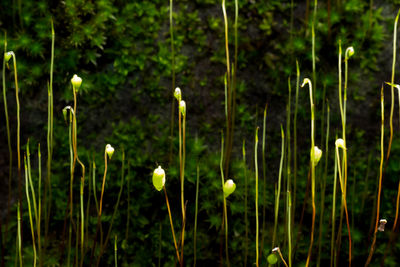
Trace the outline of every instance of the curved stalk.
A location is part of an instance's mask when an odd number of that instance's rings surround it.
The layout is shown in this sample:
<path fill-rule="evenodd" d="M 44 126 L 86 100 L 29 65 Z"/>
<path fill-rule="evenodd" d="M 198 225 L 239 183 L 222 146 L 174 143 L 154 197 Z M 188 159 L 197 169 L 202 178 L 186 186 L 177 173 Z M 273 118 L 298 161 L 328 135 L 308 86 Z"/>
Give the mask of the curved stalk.
<path fill-rule="evenodd" d="M 382 187 L 383 173 L 384 150 L 384 100 L 383 87 L 382 85 L 381 92 L 381 144 L 380 142 L 381 148 L 380 170 L 379 181 L 377 198 L 376 211 L 376 218 L 374 231 L 373 236 L 373 238 L 370 250 L 369 255 L 365 264 L 365 267 L 366 267 L 370 264 L 375 248 L 377 229 L 378 231 L 378 227 L 380 212 L 380 204 Z"/>

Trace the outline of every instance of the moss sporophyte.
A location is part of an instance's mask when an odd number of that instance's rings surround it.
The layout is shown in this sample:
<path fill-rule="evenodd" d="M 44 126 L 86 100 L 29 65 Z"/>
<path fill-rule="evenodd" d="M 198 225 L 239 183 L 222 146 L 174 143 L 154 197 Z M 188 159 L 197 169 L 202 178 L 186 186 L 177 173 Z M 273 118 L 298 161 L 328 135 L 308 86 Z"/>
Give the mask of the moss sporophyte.
<path fill-rule="evenodd" d="M 160 166 L 154 170 L 152 179 L 154 187 L 159 191 L 161 191 L 165 184 L 165 172 Z"/>

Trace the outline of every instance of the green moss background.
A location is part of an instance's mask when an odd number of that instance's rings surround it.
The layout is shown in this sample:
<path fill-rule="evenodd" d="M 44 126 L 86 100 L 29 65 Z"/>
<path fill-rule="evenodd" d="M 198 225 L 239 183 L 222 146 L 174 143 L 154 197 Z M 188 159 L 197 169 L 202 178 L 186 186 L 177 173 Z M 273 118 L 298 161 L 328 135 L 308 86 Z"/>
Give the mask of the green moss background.
<path fill-rule="evenodd" d="M 164 196 L 152 188 L 151 173 L 160 164 L 167 172 L 167 187 L 177 232 L 180 226 L 179 168 L 177 126 L 174 130 L 174 139 L 170 140 L 171 92 L 171 58 L 169 26 L 169 1 L 68 0 L 62 1 L 21 1 L 1 0 L 0 27 L 7 35 L 8 49 L 16 52 L 20 87 L 23 145 L 30 138 L 33 166 L 37 166 L 36 145 L 41 144 L 44 164 L 47 126 L 47 84 L 49 79 L 52 17 L 56 33 L 54 76 L 54 143 L 52 209 L 50 225 L 50 242 L 45 261 L 46 266 L 56 266 L 60 261 L 60 237 L 68 199 L 69 177 L 68 131 L 61 110 L 74 102 L 70 80 L 75 73 L 82 77 L 83 83 L 78 98 L 78 153 L 88 168 L 94 158 L 97 169 L 97 190 L 99 194 L 104 167 L 103 150 L 108 142 L 117 149 L 110 163 L 105 193 L 103 225 L 108 228 L 120 186 L 122 149 L 126 152 L 126 173 L 121 202 L 112 230 L 119 240 L 118 258 L 122 266 L 158 266 L 161 229 L 161 266 L 174 266 L 174 251 Z M 349 82 L 347 114 L 347 126 L 349 162 L 348 202 L 353 234 L 353 266 L 363 265 L 368 254 L 373 220 L 377 178 L 379 174 L 380 88 L 384 81 L 391 81 L 393 23 L 400 3 L 396 1 L 319 1 L 316 22 L 316 104 L 317 120 L 316 143 L 322 145 L 325 130 L 322 124 L 324 87 L 331 107 L 331 124 L 326 203 L 322 243 L 321 266 L 330 264 L 330 235 L 335 133 L 341 134 L 340 116 L 337 93 L 337 66 L 338 40 L 342 40 L 343 48 L 354 46 L 355 54 L 349 62 Z M 242 140 L 246 140 L 249 187 L 249 219 L 250 223 L 248 267 L 255 263 L 254 154 L 254 129 L 261 125 L 264 106 L 268 102 L 266 158 L 266 237 L 261 266 L 265 266 L 272 238 L 274 194 L 274 185 L 277 180 L 280 154 L 280 124 L 286 127 L 287 79 L 291 77 L 293 109 L 297 59 L 303 79 L 312 75 L 311 32 L 313 1 L 265 1 L 239 0 L 239 19 L 236 123 L 230 177 L 237 183 L 236 192 L 228 198 L 229 221 L 229 250 L 232 267 L 243 264 L 244 220 L 244 179 L 241 158 Z M 196 166 L 200 165 L 200 182 L 197 242 L 197 266 L 218 266 L 224 255 L 221 231 L 222 215 L 222 199 L 219 168 L 220 131 L 225 127 L 224 102 L 225 46 L 221 2 L 213 0 L 181 0 L 174 3 L 174 41 L 176 57 L 176 86 L 181 87 L 187 106 L 187 149 L 185 195 L 187 202 L 187 231 L 185 243 L 186 266 L 192 265 Z M 294 228 L 297 234 L 307 181 L 310 120 L 308 92 L 304 88 L 300 90 L 298 117 L 298 190 Z M 394 218 L 400 155 L 399 123 L 396 106 L 393 147 L 384 178 L 381 213 L 388 221 L 387 229 L 391 229 Z M 1 114 L 0 137 L 1 211 L 2 226 L 7 218 L 8 154 L 5 119 Z M 311 200 L 306 200 L 304 219 L 294 260 L 296 267 L 305 263 L 309 242 L 311 219 Z M 10 69 L 6 76 L 7 94 L 14 151 L 16 147 L 16 112 L 13 73 Z M 11 217 L 9 235 L 2 242 L 4 266 L 14 265 L 16 226 L 16 218 Z M 24 202 L 23 246 L 24 260 L 29 265 L 32 253 L 27 206 Z M 373 265 L 377 267 L 383 255 L 390 231 L 379 234 Z M 234 1 L 227 1 L 231 55 L 233 59 L 233 35 Z M 397 266 L 400 244 L 397 240 L 384 266 Z M 347 231 L 344 226 L 339 266 L 347 262 Z M 106 267 L 113 264 L 113 246 L 110 242 L 101 264 Z M 283 222 L 279 227 L 278 238 L 283 254 L 287 257 Z M 89 229 L 91 236 L 96 232 L 96 211 L 92 205 Z M 260 182 L 260 212 L 263 206 L 261 150 L 259 150 Z M 385 86 L 386 116 L 390 113 L 390 89 Z M 79 179 L 75 180 L 75 200 L 78 208 Z M 174 158 L 170 165 L 168 159 L 171 140 L 173 144 Z M 280 221 L 284 220 L 284 195 L 281 200 Z M 313 264 L 317 258 L 317 246 L 314 242 Z M 129 193 L 129 231 L 126 231 Z M 0 44 L 4 43 L 4 34 L 0 35 Z M 12 187 L 16 187 L 16 174 Z M 16 214 L 13 204 L 12 217 Z"/>

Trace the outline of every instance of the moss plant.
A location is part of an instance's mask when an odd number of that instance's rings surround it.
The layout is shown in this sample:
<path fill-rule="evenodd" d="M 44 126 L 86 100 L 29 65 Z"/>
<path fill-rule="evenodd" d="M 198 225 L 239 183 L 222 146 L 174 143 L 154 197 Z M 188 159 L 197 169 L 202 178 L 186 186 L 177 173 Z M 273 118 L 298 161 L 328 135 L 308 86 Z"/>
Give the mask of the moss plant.
<path fill-rule="evenodd" d="M 383 172 L 384 150 L 384 100 L 383 87 L 382 85 L 381 92 L 381 142 L 380 140 L 381 150 L 380 167 L 379 180 L 377 197 L 376 212 L 376 216 L 375 225 L 374 229 L 372 242 L 367 260 L 365 264 L 366 267 L 370 264 L 375 248 L 376 244 L 376 235 L 378 230 L 378 226 L 380 215 L 380 205 L 382 186 Z"/>
<path fill-rule="evenodd" d="M 244 266 L 247 266 L 248 246 L 248 199 L 248 184 L 246 166 L 246 157 L 245 140 L 243 140 L 242 154 L 243 156 L 243 166 L 245 185 L 245 199 L 244 203 L 245 207 L 244 206 L 245 214 L 245 231 L 244 250 Z"/>
<path fill-rule="evenodd" d="M 280 197 L 281 185 L 281 181 L 283 168 L 284 154 L 284 150 L 285 138 L 283 128 L 281 124 L 281 138 L 282 142 L 281 147 L 281 156 L 279 170 L 278 182 L 277 189 L 275 196 L 275 201 L 274 216 L 275 214 L 274 220 L 274 224 L 272 240 L 272 247 L 275 247 L 277 243 L 276 240 L 276 235 L 278 223 L 279 207 Z"/>
<path fill-rule="evenodd" d="M 36 252 L 36 246 L 34 225 L 32 217 L 31 202 L 30 203 L 29 186 L 28 188 L 29 181 L 28 181 L 30 174 L 29 176 L 28 170 L 26 156 L 24 156 L 25 176 L 25 190 L 27 199 L 29 216 L 30 226 L 32 236 L 33 256 L 34 257 L 33 262 L 33 266 L 37 267 L 36 266 L 36 261 L 37 257 Z"/>
<path fill-rule="evenodd" d="M 309 266 L 311 258 L 312 249 L 314 238 L 314 233 L 315 215 L 316 211 L 315 202 L 315 168 L 316 164 L 315 159 L 315 143 L 314 138 L 315 132 L 314 134 L 315 128 L 315 120 L 314 109 L 313 94 L 312 85 L 311 81 L 307 78 L 303 81 L 302 87 L 304 87 L 307 83 L 309 87 L 310 98 L 311 114 L 311 144 L 310 155 L 311 181 L 312 203 L 312 220 L 310 244 L 307 259 L 306 266 Z"/>
<path fill-rule="evenodd" d="M 24 266 L 23 265 L 22 257 L 22 253 L 21 228 L 21 215 L 20 206 L 21 206 L 19 201 L 18 200 L 17 209 L 17 228 L 18 228 L 17 232 L 17 236 L 18 252 L 19 263 L 20 267 Z"/>
<path fill-rule="evenodd" d="M 330 261 L 330 265 L 331 267 L 336 266 L 336 259 L 334 242 L 335 240 L 335 232 L 336 212 L 336 205 L 337 179 L 337 159 L 335 156 L 334 175 L 333 189 L 332 196 L 333 194 L 332 201 L 332 213 L 331 217 L 332 222 L 331 239 L 331 248 Z M 337 140 L 337 136 L 336 134 L 336 138 Z"/>
<path fill-rule="evenodd" d="M 316 64 L 315 45 L 315 29 L 317 10 L 317 0 L 314 0 L 313 21 L 312 19 L 312 64 L 313 80 L 314 88 L 316 88 Z M 314 99 L 313 99 L 314 101 L 316 100 Z"/>
<path fill-rule="evenodd" d="M 53 20 L 51 20 L 51 34 L 52 38 L 51 47 L 50 77 L 50 80 L 48 88 L 48 117 L 47 140 L 47 174 L 45 186 L 44 200 L 45 214 L 45 244 L 47 244 L 48 238 L 48 231 L 50 216 L 51 205 L 52 201 L 51 178 L 51 168 L 53 148 L 53 74 L 54 60 L 55 38 L 55 34 Z M 41 267 L 43 263 L 42 261 L 42 257 L 40 257 L 41 265 Z M 48 200 L 46 200 L 48 194 Z M 39 246 L 39 252 L 40 250 L 40 244 Z"/>
<path fill-rule="evenodd" d="M 265 151 L 266 131 L 266 119 L 267 109 L 268 105 L 266 104 L 264 111 L 263 121 L 262 144 L 262 157 L 263 177 L 263 209 L 262 230 L 261 246 L 260 250 L 262 254 L 262 252 L 264 247 L 265 231 L 266 232 L 265 228 L 266 214 L 266 201 L 267 197 L 266 186 L 266 172 Z"/>
<path fill-rule="evenodd" d="M 256 266 L 258 267 L 259 265 L 259 227 L 258 208 L 258 159 L 257 155 L 258 145 L 258 133 L 259 127 L 256 128 L 255 137 L 255 147 L 254 151 L 255 171 L 255 202 L 256 222 Z"/>
<path fill-rule="evenodd" d="M 19 202 L 21 205 L 22 201 L 22 184 L 21 167 L 21 163 L 20 142 L 20 111 L 19 90 L 18 81 L 17 66 L 17 62 L 16 57 L 13 51 L 12 51 L 5 53 L 5 57 L 6 63 L 11 59 L 12 56 L 13 60 L 14 73 L 15 85 L 15 91 L 17 110 L 17 151 L 18 173 L 18 190 Z M 20 217 L 22 217 L 21 215 L 20 213 Z"/>
<path fill-rule="evenodd" d="M 123 148 L 122 150 L 122 159 L 121 174 L 120 187 L 118 195 L 116 205 L 115 203 L 113 214 L 111 218 L 110 225 L 107 233 L 106 238 L 103 244 L 101 244 L 101 248 L 99 256 L 96 265 L 99 266 L 100 262 L 100 260 L 105 251 L 106 250 L 109 239 L 111 237 L 111 233 L 113 225 L 119 206 L 123 189 L 124 185 L 125 173 L 125 152 Z"/>
<path fill-rule="evenodd" d="M 199 177 L 200 179 L 199 172 L 199 166 L 197 163 L 197 168 L 196 189 L 195 208 L 195 212 L 194 231 L 194 238 L 193 236 L 194 241 L 193 245 L 194 253 L 194 262 L 193 266 L 195 267 L 196 266 L 197 252 L 197 246 L 196 248 L 197 240 L 197 223 L 198 207 L 198 203 L 199 185 Z"/>
<path fill-rule="evenodd" d="M 345 143 L 343 139 L 337 139 L 335 143 L 337 161 L 339 176 L 339 180 L 342 193 L 342 201 L 344 205 L 344 208 L 346 217 L 346 221 L 348 230 L 349 244 L 349 266 L 351 266 L 351 259 L 352 255 L 351 250 L 352 245 L 351 238 L 351 233 L 349 220 L 347 208 L 346 194 L 346 190 L 344 189 L 345 183 L 342 177 L 342 174 L 340 165 L 339 148 L 341 148 L 346 151 Z"/>
<path fill-rule="evenodd" d="M 174 39 L 174 35 L 173 14 L 173 0 L 170 0 L 169 16 L 170 30 L 170 37 L 171 43 L 170 41 L 171 57 L 171 86 L 172 90 L 175 90 L 175 56 Z M 173 134 L 174 130 L 175 112 L 175 108 L 174 93 L 172 96 L 171 108 L 170 137 L 170 149 L 169 162 L 171 163 L 172 159 L 173 149 Z"/>
<path fill-rule="evenodd" d="M 288 267 L 288 266 L 285 260 L 284 259 L 284 258 L 281 252 L 279 247 L 276 247 L 273 249 L 272 250 L 273 253 L 278 253 L 278 254 L 280 257 L 285 266 Z"/>
<path fill-rule="evenodd" d="M 226 91 L 227 115 L 227 119 L 226 140 L 227 140 L 224 152 L 225 152 L 224 161 L 225 176 L 229 176 L 229 164 L 232 145 L 232 132 L 233 134 L 232 127 L 233 123 L 232 118 L 233 111 L 232 104 L 232 95 L 231 72 L 231 66 L 229 50 L 228 23 L 227 14 L 225 4 L 225 0 L 222 0 L 222 8 L 224 21 L 225 43 L 226 65 L 226 74 L 227 80 L 226 86 Z"/>
<path fill-rule="evenodd" d="M 115 235 L 114 242 L 114 251 L 115 267 L 119 266 L 118 265 L 117 254 L 118 249 L 117 244 L 117 235 Z"/>
<path fill-rule="evenodd" d="M 186 105 L 185 101 L 181 100 L 179 103 L 179 115 L 180 143 L 180 152 L 181 150 L 180 156 L 181 154 L 180 161 L 180 170 L 181 192 L 181 198 L 182 220 L 181 243 L 181 257 L 180 255 L 181 262 L 180 260 L 181 267 L 183 266 L 184 243 L 185 233 L 186 216 L 184 198 L 184 173 L 185 169 L 186 139 L 185 134 L 186 136 Z M 182 117 L 182 121 L 181 123 L 181 119 Z"/>
<path fill-rule="evenodd" d="M 291 132 L 290 128 L 291 126 L 291 81 L 289 76 L 288 81 L 288 95 L 289 93 L 288 99 L 286 121 L 286 155 L 286 175 L 287 179 L 286 186 L 286 193 L 290 192 L 291 190 L 291 149 L 290 151 L 291 142 L 290 138 Z M 290 209 L 291 207 L 291 203 L 289 203 L 289 199 L 288 195 L 286 195 L 285 218 L 285 227 L 286 225 L 285 231 L 288 236 L 288 240 L 290 248 L 289 259 L 290 264 L 291 262 L 291 238 L 289 238 L 289 235 L 292 235 L 288 232 L 291 224 L 290 220 L 289 222 L 289 218 L 291 215 L 291 211 L 288 211 L 290 205 Z"/>
<path fill-rule="evenodd" d="M 287 229 L 288 247 L 288 255 L 289 267 L 293 266 L 292 265 L 292 228 L 293 226 L 291 224 L 291 192 L 289 191 L 287 191 Z"/>
<path fill-rule="evenodd" d="M 322 243 L 322 236 L 324 219 L 325 197 L 325 193 L 327 176 L 328 160 L 328 156 L 329 132 L 330 116 L 330 112 L 329 103 L 327 103 L 327 122 L 325 140 L 325 159 L 324 174 L 322 180 L 320 184 L 321 196 L 320 218 L 319 229 L 318 249 L 318 253 L 317 266 L 320 266 Z"/>
<path fill-rule="evenodd" d="M 10 216 L 11 209 L 10 206 L 11 202 L 12 186 L 12 150 L 10 132 L 7 101 L 6 90 L 5 72 L 6 68 L 6 54 L 5 54 L 7 50 L 7 36 L 5 32 L 4 37 L 4 45 L 3 66 L 2 76 L 3 94 L 3 100 L 5 116 L 7 133 L 7 140 L 9 155 L 9 169 L 8 188 L 7 209 L 7 215 L 5 229 L 5 235 L 4 239 L 7 240 L 8 229 L 8 225 Z"/>
<path fill-rule="evenodd" d="M 390 121 L 390 135 L 387 153 L 386 156 L 386 162 L 388 161 L 390 154 L 393 136 L 393 124 L 394 104 L 394 85 L 393 87 L 395 75 L 396 56 L 396 52 L 397 30 L 397 26 L 400 13 L 400 9 L 396 16 L 394 24 L 393 39 L 393 58 L 392 62 L 391 87 L 391 100 Z"/>
<path fill-rule="evenodd" d="M 227 212 L 226 203 L 225 184 L 224 173 L 223 169 L 224 149 L 224 141 L 223 132 L 221 132 L 221 154 L 220 165 L 221 181 L 223 196 L 223 205 L 224 217 L 225 237 L 225 247 L 226 259 L 226 263 L 228 267 L 230 266 L 229 258 L 228 243 L 228 227 Z"/>
<path fill-rule="evenodd" d="M 295 101 L 294 120 L 293 125 L 294 149 L 293 166 L 294 170 L 293 175 L 293 202 L 292 206 L 293 208 L 292 215 L 293 220 L 295 216 L 296 205 L 296 201 L 297 181 L 297 152 L 298 154 L 297 147 L 297 119 L 298 103 L 298 99 L 300 84 L 300 73 L 299 64 L 297 60 L 296 61 L 296 92 Z"/>
<path fill-rule="evenodd" d="M 37 229 L 38 247 L 39 265 L 42 266 L 43 264 L 43 257 L 41 253 L 41 214 L 42 210 L 41 197 L 41 181 L 42 177 L 41 166 L 41 157 L 40 142 L 38 145 L 38 214 Z"/>

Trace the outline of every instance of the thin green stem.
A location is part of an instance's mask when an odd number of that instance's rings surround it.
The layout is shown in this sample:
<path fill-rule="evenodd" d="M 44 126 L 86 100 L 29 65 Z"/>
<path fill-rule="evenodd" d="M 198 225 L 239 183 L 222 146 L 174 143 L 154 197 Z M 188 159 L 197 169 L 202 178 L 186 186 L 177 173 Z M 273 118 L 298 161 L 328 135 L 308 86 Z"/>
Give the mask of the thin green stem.
<path fill-rule="evenodd" d="M 228 245 L 228 220 L 227 216 L 226 199 L 224 191 L 224 181 L 225 183 L 223 167 L 224 151 L 224 139 L 223 132 L 221 132 L 221 150 L 220 167 L 222 192 L 223 196 L 223 200 L 224 210 L 223 208 L 224 213 L 225 233 L 225 244 L 226 262 L 228 267 L 230 266 L 229 256 Z"/>
<path fill-rule="evenodd" d="M 256 222 L 256 266 L 258 267 L 259 265 L 259 225 L 258 206 L 258 159 L 257 155 L 258 147 L 258 133 L 259 127 L 257 127 L 255 133 L 255 147 L 254 151 L 255 169 L 255 202 Z"/>
<path fill-rule="evenodd" d="M 125 163 L 125 152 L 123 148 L 122 150 L 122 161 L 121 174 L 120 189 L 118 195 L 117 201 L 115 205 L 113 214 L 111 220 L 108 232 L 105 239 L 104 244 L 101 244 L 101 248 L 97 263 L 96 265 L 99 266 L 101 257 L 103 254 L 107 246 L 109 238 L 110 238 L 113 224 L 115 219 L 116 214 L 118 210 L 119 205 L 123 189 L 124 182 L 125 176 L 124 177 Z"/>
<path fill-rule="evenodd" d="M 171 40 L 170 44 L 172 61 L 171 64 L 171 76 L 172 82 L 171 80 L 172 94 L 171 110 L 170 135 L 170 149 L 169 162 L 171 163 L 172 159 L 173 147 L 173 134 L 174 130 L 175 114 L 175 103 L 174 99 L 175 81 L 175 58 L 174 37 L 173 16 L 173 0 L 170 0 L 169 20 L 170 24 L 170 38 Z"/>
<path fill-rule="evenodd" d="M 181 181 L 181 195 L 182 215 L 182 222 L 181 243 L 181 257 L 180 255 L 181 263 L 180 261 L 181 267 L 183 267 L 184 244 L 185 232 L 186 219 L 186 215 L 184 201 L 184 181 L 185 163 L 185 159 L 186 151 L 185 147 L 186 139 L 185 134 L 186 136 L 186 110 L 182 117 L 182 154 Z"/>
<path fill-rule="evenodd" d="M 27 199 L 29 216 L 30 225 L 32 237 L 33 253 L 34 253 L 33 258 L 34 256 L 33 262 L 34 260 L 33 266 L 37 267 L 36 266 L 36 262 L 37 258 L 36 253 L 35 236 L 34 225 L 32 217 L 31 205 L 29 191 L 29 186 L 28 188 L 30 174 L 28 172 L 27 162 L 26 157 L 24 157 L 25 175 L 25 190 Z"/>
<path fill-rule="evenodd" d="M 298 99 L 300 84 L 300 73 L 299 64 L 297 60 L 296 61 L 296 92 L 295 101 L 294 120 L 293 124 L 294 148 L 294 161 L 293 166 L 294 164 L 293 181 L 293 199 L 292 208 L 293 206 L 292 216 L 293 220 L 294 220 L 296 208 L 296 201 L 297 181 L 297 152 L 298 154 L 297 147 L 297 119 L 298 103 Z"/>
<path fill-rule="evenodd" d="M 23 265 L 22 256 L 22 249 L 21 232 L 21 213 L 20 202 L 18 202 L 17 209 L 17 217 L 18 235 L 18 252 L 20 267 L 24 266 Z"/>
<path fill-rule="evenodd" d="M 272 247 L 276 247 L 277 242 L 276 239 L 276 235 L 278 223 L 279 209 L 280 196 L 281 188 L 281 184 L 283 168 L 284 157 L 285 151 L 284 152 L 285 144 L 285 138 L 284 131 L 282 125 L 281 126 L 281 137 L 282 141 L 281 148 L 281 156 L 279 170 L 278 183 L 275 197 L 275 201 L 274 216 L 275 214 L 274 221 L 274 226 L 272 240 Z"/>
<path fill-rule="evenodd" d="M 5 75 L 6 63 L 4 55 L 3 57 L 3 70 L 2 74 L 3 94 L 3 100 L 5 116 L 6 121 L 7 137 L 7 141 L 9 153 L 9 170 L 8 189 L 7 210 L 7 216 L 5 230 L 5 235 L 4 239 L 7 240 L 8 230 L 8 225 L 11 212 L 10 203 L 11 205 L 12 177 L 12 150 L 10 132 L 7 101 L 6 90 L 6 86 Z M 8 52 L 7 51 L 7 36 L 5 31 L 4 42 L 4 53 Z"/>
<path fill-rule="evenodd" d="M 266 104 L 264 111 L 263 124 L 263 130 L 262 135 L 263 133 L 262 140 L 262 157 L 263 177 L 263 215 L 262 228 L 261 249 L 261 254 L 262 252 L 264 247 L 265 231 L 266 211 L 266 201 L 267 197 L 266 186 L 266 169 L 265 154 L 265 150 L 266 130 L 266 119 L 267 109 L 268 105 Z"/>
<path fill-rule="evenodd" d="M 393 58 L 392 65 L 391 86 L 391 100 L 390 121 L 390 135 L 387 153 L 386 156 L 386 162 L 388 161 L 390 154 L 393 136 L 393 124 L 394 104 L 394 81 L 395 75 L 396 55 L 396 51 L 397 31 L 397 27 L 400 11 L 400 9 L 396 16 L 394 25 L 393 38 Z"/>
<path fill-rule="evenodd" d="M 317 0 L 314 0 L 313 21 L 312 19 L 312 65 L 313 79 L 313 83 L 315 89 L 316 87 L 316 64 L 315 45 L 315 29 L 317 10 Z M 314 98 L 313 100 L 315 100 Z M 314 96 L 315 98 L 315 95 Z"/>
<path fill-rule="evenodd" d="M 339 147 L 337 145 L 336 147 L 336 151 L 337 161 L 339 176 L 339 180 L 342 193 L 342 200 L 344 204 L 344 208 L 346 216 L 346 221 L 348 230 L 349 242 L 349 266 L 351 266 L 351 249 L 352 245 L 351 238 L 351 233 L 349 221 L 347 206 L 346 196 L 346 192 L 344 188 L 344 182 L 342 178 L 340 163 L 339 151 Z"/>
<path fill-rule="evenodd" d="M 42 254 L 41 247 L 41 212 L 42 208 L 41 203 L 41 181 L 42 177 L 41 166 L 41 157 L 40 142 L 38 145 L 38 214 L 37 229 L 38 245 L 39 265 L 42 266 L 43 264 Z"/>
<path fill-rule="evenodd" d="M 178 247 L 177 245 L 175 233 L 173 223 L 170 207 L 170 206 L 167 194 L 166 187 L 164 186 L 163 188 L 164 190 L 166 202 L 169 216 L 170 223 L 172 235 L 173 235 L 173 239 L 176 253 L 178 261 L 179 263 L 180 261 L 180 257 Z"/>
<path fill-rule="evenodd" d="M 331 248 L 330 265 L 331 267 L 336 266 L 336 262 L 335 261 L 336 259 L 334 242 L 335 240 L 335 232 L 336 212 L 336 202 L 337 182 L 337 159 L 335 156 L 334 175 L 333 189 L 332 196 L 333 194 L 332 203 L 332 222 L 331 241 Z M 337 140 L 337 136 L 336 134 L 336 138 Z"/>
<path fill-rule="evenodd" d="M 115 235 L 114 244 L 114 253 L 115 263 L 115 267 L 119 266 L 118 265 L 117 250 L 118 252 L 117 241 L 117 235 Z"/>
<path fill-rule="evenodd" d="M 244 265 L 245 267 L 247 266 L 248 246 L 248 202 L 248 183 L 246 167 L 246 156 L 245 141 L 243 138 L 242 156 L 243 154 L 243 167 L 245 183 L 245 204 L 244 202 L 245 208 L 244 206 L 245 212 L 245 231 L 244 250 L 245 255 L 244 258 Z"/>
<path fill-rule="evenodd" d="M 376 211 L 376 218 L 372 244 L 369 253 L 369 255 L 365 264 L 365 267 L 366 267 L 370 264 L 375 248 L 376 239 L 376 235 L 378 228 L 379 219 L 380 213 L 380 205 L 382 186 L 383 172 L 384 150 L 384 100 L 383 87 L 382 85 L 381 92 L 381 143 L 380 141 L 381 149 L 380 170 L 379 181 L 377 198 Z"/>
<path fill-rule="evenodd" d="M 199 186 L 199 177 L 200 179 L 199 170 L 199 166 L 197 163 L 197 173 L 196 186 L 196 190 L 195 207 L 195 214 L 194 231 L 194 264 L 193 266 L 195 267 L 196 265 L 197 245 L 196 247 L 197 241 L 197 222 L 198 208 L 198 204 Z"/>
<path fill-rule="evenodd" d="M 292 234 L 291 215 L 291 195 L 290 191 L 287 191 L 287 216 L 288 218 L 287 225 L 288 249 L 288 255 L 289 267 L 293 266 L 292 265 Z"/>
<path fill-rule="evenodd" d="M 321 205 L 320 209 L 321 211 L 319 227 L 318 251 L 318 255 L 317 266 L 320 266 L 322 243 L 323 226 L 324 218 L 325 196 L 326 182 L 327 178 L 328 158 L 328 153 L 329 149 L 328 148 L 329 140 L 330 112 L 329 103 L 327 103 L 327 122 L 325 140 L 325 160 L 324 173 L 323 178 L 320 185 L 321 187 Z"/>
<path fill-rule="evenodd" d="M 312 85 L 311 81 L 307 78 L 303 81 L 302 88 L 307 83 L 309 87 L 310 100 L 311 112 L 311 146 L 310 153 L 311 181 L 312 203 L 312 222 L 311 231 L 310 244 L 307 257 L 306 266 L 308 267 L 310 263 L 314 238 L 315 212 L 316 214 L 315 199 L 315 165 L 316 165 L 314 161 L 315 157 L 314 153 L 315 139 L 314 141 L 315 131 L 315 120 L 314 109 L 313 94 Z"/>

